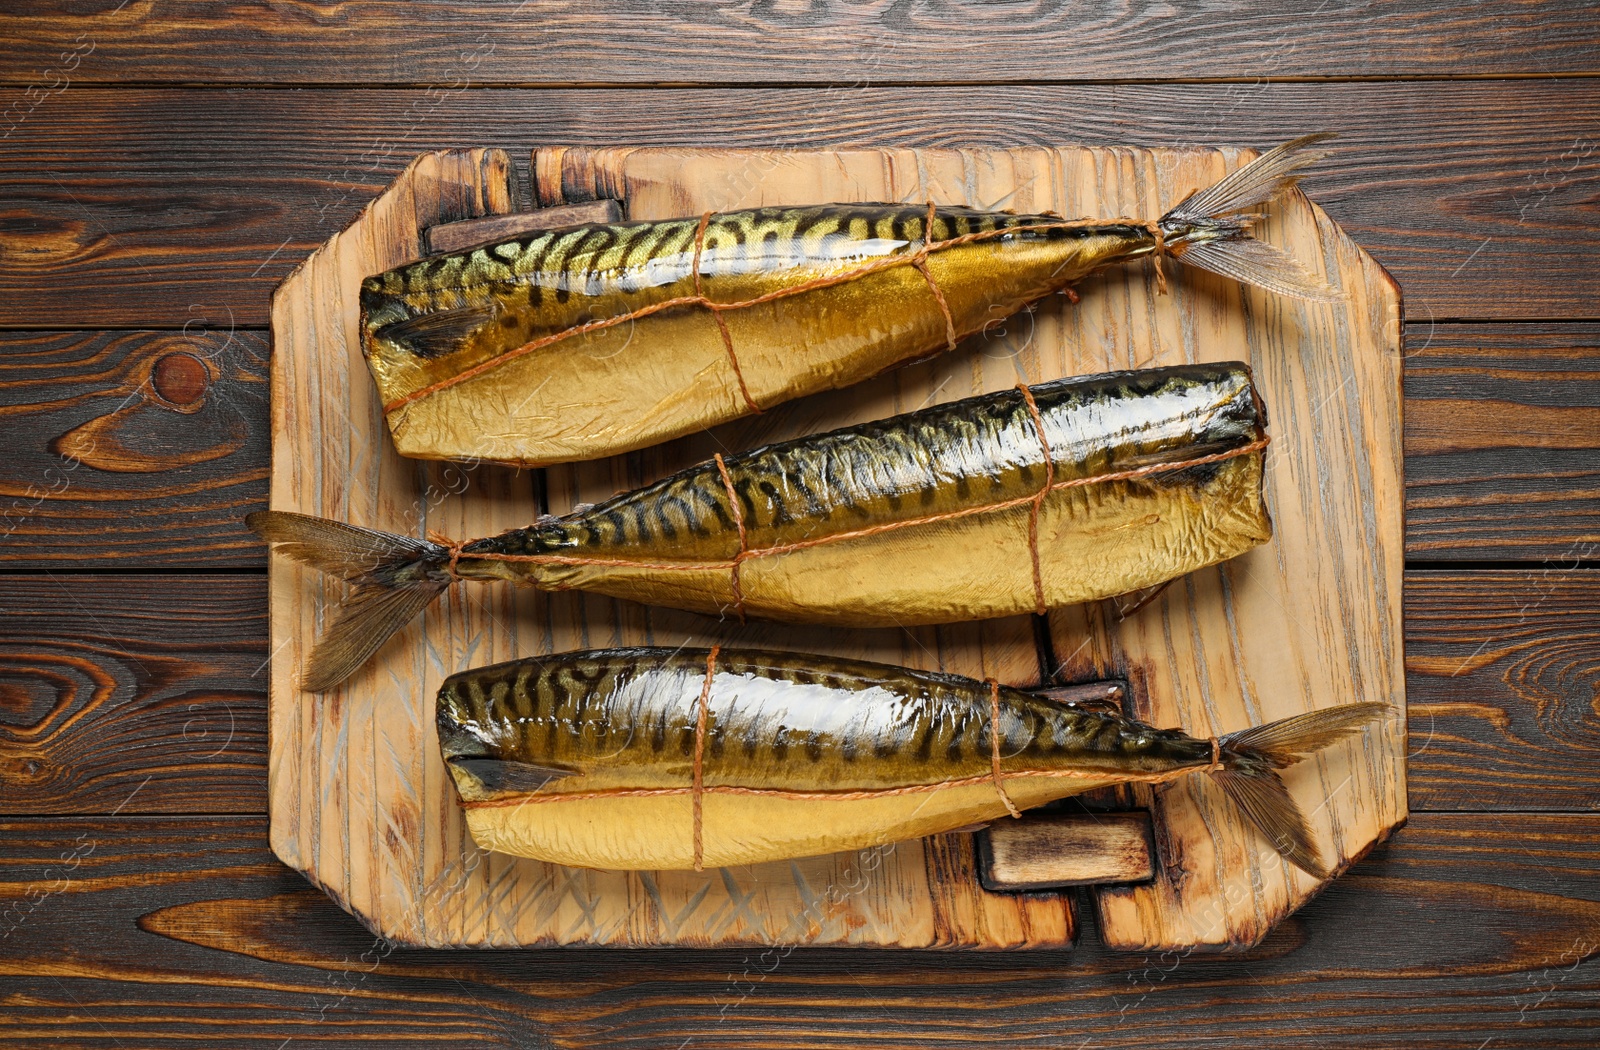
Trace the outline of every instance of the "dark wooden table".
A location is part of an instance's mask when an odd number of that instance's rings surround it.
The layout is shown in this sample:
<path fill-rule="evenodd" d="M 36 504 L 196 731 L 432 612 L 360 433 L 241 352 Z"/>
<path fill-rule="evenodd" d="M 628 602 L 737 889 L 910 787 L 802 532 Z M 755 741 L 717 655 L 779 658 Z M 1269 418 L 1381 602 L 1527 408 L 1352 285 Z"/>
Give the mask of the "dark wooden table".
<path fill-rule="evenodd" d="M 28 0 L 0 17 L 0 1042 L 21 1047 L 569 1046 L 1046 1047 L 1596 1047 L 1600 1038 L 1600 495 L 1600 21 L 1584 3 L 1464 4 L 1149 5 L 791 0 L 724 3 L 403 2 L 228 4 Z M 449 146 L 630 143 L 784 146 L 1086 143 L 1268 145 L 1316 128 L 1340 132 L 1340 152 L 1310 174 L 1309 192 L 1397 277 L 1406 293 L 1407 661 L 1412 741 L 1410 824 L 1255 950 L 1231 957 L 1115 955 L 1098 947 L 1092 926 L 1077 951 L 994 955 L 857 951 L 392 952 L 271 856 L 265 839 L 265 556 L 239 519 L 266 502 L 268 293 L 294 263 L 345 223 L 419 150 Z"/>

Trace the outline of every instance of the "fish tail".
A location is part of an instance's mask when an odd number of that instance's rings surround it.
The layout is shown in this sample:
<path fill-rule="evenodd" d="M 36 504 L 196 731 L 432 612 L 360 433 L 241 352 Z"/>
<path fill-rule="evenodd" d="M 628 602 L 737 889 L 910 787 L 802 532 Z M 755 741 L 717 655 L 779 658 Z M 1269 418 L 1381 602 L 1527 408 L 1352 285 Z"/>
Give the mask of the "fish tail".
<path fill-rule="evenodd" d="M 383 643 L 444 591 L 453 578 L 449 571 L 450 551 L 442 545 L 291 512 L 267 511 L 248 514 L 245 524 L 281 553 L 353 585 L 339 605 L 332 623 L 314 647 L 300 682 L 301 688 L 315 693 L 331 689 L 356 671 Z"/>
<path fill-rule="evenodd" d="M 1242 814 L 1272 842 L 1279 853 L 1319 880 L 1329 877 L 1305 820 L 1277 772 L 1357 731 L 1391 709 L 1385 703 L 1363 702 L 1310 712 L 1230 734 L 1219 740 L 1221 767 L 1210 774 Z"/>
<path fill-rule="evenodd" d="M 1251 227 L 1264 216 L 1246 211 L 1281 195 L 1298 181 L 1300 170 L 1326 155 L 1306 148 L 1332 137 L 1328 132 L 1304 136 L 1278 146 L 1204 190 L 1191 195 L 1159 220 L 1166 251 L 1180 262 L 1283 295 L 1313 301 L 1334 301 L 1340 294 L 1279 249 L 1252 236 Z"/>

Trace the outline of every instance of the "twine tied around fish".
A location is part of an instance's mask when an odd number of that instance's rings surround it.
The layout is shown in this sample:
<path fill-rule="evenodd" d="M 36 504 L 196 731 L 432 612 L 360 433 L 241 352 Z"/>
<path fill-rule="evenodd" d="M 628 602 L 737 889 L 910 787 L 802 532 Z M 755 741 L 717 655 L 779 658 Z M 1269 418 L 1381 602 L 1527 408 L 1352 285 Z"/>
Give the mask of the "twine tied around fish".
<path fill-rule="evenodd" d="M 713 301 L 705 292 L 701 263 L 712 212 L 702 213 L 695 233 L 691 266 L 693 293 L 645 305 L 633 310 L 563 328 L 394 399 L 382 406 L 385 414 L 563 340 L 631 322 L 656 313 L 694 305 L 712 313 L 742 400 L 751 414 L 764 411 L 750 392 L 724 313 L 753 307 L 845 283 L 881 270 L 910 265 L 922 275 L 945 323 L 947 349 L 954 350 L 961 337 L 950 306 L 926 262 L 931 254 L 964 245 L 1008 238 L 1019 234 L 1040 233 L 1108 225 L 1124 225 L 1146 230 L 1153 240 L 1150 256 L 1154 264 L 1157 294 L 1168 294 L 1168 286 L 1161 259 L 1172 254 L 1159 221 L 1127 218 L 1084 220 L 1057 219 L 973 232 L 935 241 L 932 237 L 938 205 L 929 200 L 921 243 L 915 251 L 874 259 L 852 269 L 772 291 L 748 299 L 729 302 Z M 1075 301 L 1076 297 L 1069 287 L 1063 289 Z"/>

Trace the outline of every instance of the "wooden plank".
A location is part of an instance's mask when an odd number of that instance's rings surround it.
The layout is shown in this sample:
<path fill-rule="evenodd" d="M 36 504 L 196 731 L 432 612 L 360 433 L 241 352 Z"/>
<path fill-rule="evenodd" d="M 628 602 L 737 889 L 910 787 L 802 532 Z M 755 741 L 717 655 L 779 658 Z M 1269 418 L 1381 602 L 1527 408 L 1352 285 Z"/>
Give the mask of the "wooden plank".
<path fill-rule="evenodd" d="M 258 576 L 184 577 L 0 576 L 0 799 L 0 813 L 61 813 L 260 812 L 266 785 L 265 665 L 266 661 L 265 580 Z"/>
<path fill-rule="evenodd" d="M 233 84 L 430 83 L 455 87 L 484 84 L 823 82 L 1239 79 L 1251 82 L 1281 78 L 1593 73 L 1599 66 L 1588 9 L 1570 0 L 1516 5 L 1487 16 L 1476 6 L 1425 3 L 1286 5 L 1255 3 L 1218 9 L 1182 6 L 1156 11 L 1107 5 L 1087 10 L 998 5 L 966 0 L 908 8 L 883 2 L 847 5 L 659 5 L 632 0 L 598 9 L 576 2 L 541 2 L 512 16 L 493 3 L 413 4 L 384 0 L 343 7 L 332 21 L 305 4 L 271 5 L 239 12 L 202 3 L 109 7 L 89 13 L 69 0 L 31 0 L 10 13 L 0 81 L 52 91 L 63 83 L 200 82 Z"/>
<path fill-rule="evenodd" d="M 1313 199 L 1398 278 L 1416 319 L 1555 319 L 1589 317 L 1600 294 L 1600 270 L 1586 263 L 1600 248 L 1600 229 L 1591 221 L 1587 188 L 1600 168 L 1594 130 L 1600 123 L 1600 80 L 1496 83 L 1338 83 L 1237 85 L 1105 85 L 833 90 L 263 90 L 103 89 L 83 86 L 50 98 L 6 139 L 0 170 L 8 201 L 0 295 L 5 325 L 182 326 L 198 312 L 264 325 L 268 292 L 311 249 L 350 220 L 418 151 L 475 142 L 522 152 L 535 145 L 637 141 L 694 146 L 914 146 L 935 143 L 1156 146 L 1181 143 L 1269 146 L 1315 127 L 1341 132 L 1340 153 L 1315 169 L 1305 184 Z"/>
<path fill-rule="evenodd" d="M 271 636 L 281 640 L 269 674 L 269 788 L 275 853 L 373 924 L 399 938 L 406 932 L 393 907 L 409 922 L 412 899 L 447 896 L 454 879 L 484 878 L 497 864 L 463 848 L 459 811 L 442 805 L 445 777 L 433 742 L 431 701 L 446 664 L 469 652 L 481 664 L 516 656 L 516 614 L 505 588 L 455 596 L 387 646 L 387 670 L 394 678 L 359 678 L 330 696 L 309 699 L 295 685 L 312 639 L 339 592 L 336 582 L 278 558 L 269 570 Z M 407 533 L 429 527 L 460 535 L 489 535 L 525 523 L 538 513 L 530 480 L 511 470 L 408 463 L 396 456 L 383 431 L 380 405 L 359 351 L 356 299 L 362 278 L 421 255 L 423 230 L 437 224 L 510 211 L 517 195 L 509 157 L 494 150 L 460 150 L 418 157 L 392 189 L 367 207 L 358 221 L 327 240 L 274 294 L 272 506 Z M 445 870 L 430 884 L 423 868 L 439 854 L 439 837 L 446 836 Z M 475 917 L 487 923 L 493 908 Z"/>
<path fill-rule="evenodd" d="M 188 333 L 134 331 L 51 333 L 0 331 L 0 404 L 30 425 L 20 431 L 33 442 L 0 463 L 0 562 L 21 569 L 103 567 L 98 553 L 109 545 L 118 566 L 207 567 L 263 566 L 264 550 L 242 526 L 243 514 L 266 506 L 267 406 L 263 395 L 266 336 L 249 330 L 204 335 L 193 327 Z M 1592 422 L 1600 357 L 1600 327 L 1593 325 L 1434 325 L 1416 321 L 1407 326 L 1407 547 L 1412 558 L 1527 559 L 1556 564 L 1595 557 L 1589 547 L 1600 533 L 1594 454 L 1581 446 L 1600 426 Z M 171 354 L 192 352 L 220 363 L 207 388 L 203 426 L 131 381 Z M 109 429 L 108 416 L 130 437 L 125 442 L 191 463 L 174 471 L 175 459 L 118 456 L 115 472 L 73 467 L 54 441 L 80 425 Z M 1510 437 L 1481 425 L 1486 402 Z M 173 486 L 184 470 L 204 472 L 201 483 Z M 140 408 L 130 412 L 124 401 L 138 390 Z M 1528 405 L 1521 415 L 1506 405 Z"/>
<path fill-rule="evenodd" d="M 1068 813 L 1025 814 L 1021 819 L 996 822 L 980 838 L 984 887 L 999 892 L 1017 892 L 1073 886 L 1147 881 L 1156 874 L 1150 815 L 1144 812 L 1112 813 Z"/>
<path fill-rule="evenodd" d="M 182 332 L 0 332 L 0 411 L 6 419 L 5 457 L 0 462 L 0 563 L 52 568 L 167 565 L 261 565 L 264 551 L 243 528 L 242 515 L 263 505 L 269 448 L 266 408 L 266 340 L 262 333 L 229 330 L 198 322 Z"/>
<path fill-rule="evenodd" d="M 1417 326 L 1409 330 L 1406 367 L 1407 555 L 1427 559 L 1539 559 L 1552 566 L 1595 561 L 1600 555 L 1600 325 L 1590 323 L 1558 326 L 1459 325 Z"/>
<path fill-rule="evenodd" d="M 389 949 L 271 857 L 262 819 L 192 818 L 6 821 L 0 826 L 0 1043 L 168 1049 L 217 1043 L 247 1047 L 396 1045 L 570 1048 L 711 1047 L 962 1050 L 982 1045 L 1144 1048 L 1154 1046 L 1371 1048 L 1591 1048 L 1600 1012 L 1600 816 L 1596 815 L 1422 814 L 1256 950 L 1233 957 L 1106 952 L 1089 937 L 1077 950 L 990 955 L 896 951 L 795 951 L 788 942 L 757 950 L 447 952 Z"/>
<path fill-rule="evenodd" d="M 573 225 L 614 222 L 624 217 L 620 204 L 612 200 L 598 200 L 499 216 L 489 216 L 439 224 L 425 231 L 426 250 L 430 255 L 462 251 L 488 244 L 511 240 L 523 235 Z"/>
<path fill-rule="evenodd" d="M 1592 810 L 1600 797 L 1595 784 L 1600 755 L 1600 658 L 1600 570 L 1570 568 L 1557 562 L 1539 570 L 1478 572 L 1468 575 L 1445 572 L 1411 572 L 1407 579 L 1407 669 L 1411 692 L 1410 779 L 1413 805 L 1423 808 Z"/>
<path fill-rule="evenodd" d="M 7 642 L 0 649 L 0 771 L 5 813 L 30 815 L 112 809 L 125 802 L 122 813 L 265 812 L 266 711 L 264 675 L 256 673 L 267 649 L 262 577 L 252 575 L 117 577 L 0 577 L 0 622 Z M 1407 692 L 1411 717 L 1408 780 L 1413 810 L 1522 809 L 1589 811 L 1600 792 L 1592 716 L 1584 706 L 1595 681 L 1583 655 L 1595 649 L 1600 593 L 1594 570 L 1414 571 L 1406 575 Z M 92 732 L 50 731 L 76 701 L 93 703 Z"/>
<path fill-rule="evenodd" d="M 1053 685 L 1036 689 L 1037 693 L 1059 703 L 1070 704 L 1093 710 L 1102 710 L 1123 715 L 1127 711 L 1128 691 L 1127 682 L 1097 681 L 1065 685 Z M 1045 670 L 1050 666 L 1047 660 L 1041 665 Z"/>

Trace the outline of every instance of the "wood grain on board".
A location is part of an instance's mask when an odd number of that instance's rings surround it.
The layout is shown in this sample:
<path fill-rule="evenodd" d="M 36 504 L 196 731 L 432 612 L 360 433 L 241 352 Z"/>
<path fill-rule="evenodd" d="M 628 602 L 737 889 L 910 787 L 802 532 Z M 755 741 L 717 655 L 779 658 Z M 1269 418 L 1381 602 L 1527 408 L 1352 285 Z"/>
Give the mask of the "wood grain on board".
<path fill-rule="evenodd" d="M 511 7 L 484 2 L 418 4 L 387 0 L 330 5 L 293 0 L 240 12 L 203 3 L 107 5 L 88 11 L 74 0 L 28 0 L 10 14 L 0 82 L 36 86 L 45 94 L 71 83 L 169 82 L 230 84 L 433 83 L 454 89 L 481 84 L 543 85 L 567 83 L 815 83 L 1222 79 L 1261 80 L 1302 77 L 1463 76 L 1539 72 L 1549 75 L 1600 71 L 1588 8 L 1573 0 L 1545 0 L 1494 9 L 1408 0 L 1376 7 L 1348 2 L 1318 4 L 1313 15 L 1292 6 L 1261 2 L 1223 7 L 1105 5 L 1092 9 L 1054 4 L 999 5 L 969 0 L 939 3 L 662 3 L 639 0 L 608 4 L 604 17 L 577 0 L 540 0 Z"/>
<path fill-rule="evenodd" d="M 266 639 L 265 582 L 260 576 L 136 577 L 52 575 L 0 577 L 0 814 L 260 812 L 263 807 L 266 766 L 265 687 Z"/>
<path fill-rule="evenodd" d="M 1600 571 L 1557 564 L 1526 571 L 1414 572 L 1408 575 L 1406 601 L 1412 802 L 1418 808 L 1492 810 L 1592 810 L 1600 806 L 1600 708 Z"/>
<path fill-rule="evenodd" d="M 264 333 L 211 329 L 197 322 L 186 330 L 163 332 L 0 332 L 0 418 L 4 418 L 4 456 L 0 458 L 0 565 L 114 568 L 157 565 L 263 564 L 263 557 L 241 520 L 264 499 L 269 454 Z"/>
<path fill-rule="evenodd" d="M 0 168 L 7 203 L 0 221 L 0 314 L 9 327 L 183 325 L 202 315 L 213 323 L 266 324 L 269 292 L 295 262 L 344 225 L 420 151 L 472 143 L 521 151 L 531 142 L 787 148 L 1100 144 L 1116 146 L 1273 145 L 1314 129 L 1339 132 L 1338 153 L 1311 170 L 1304 188 L 1406 288 L 1409 316 L 1417 320 L 1590 320 L 1600 292 L 1600 230 L 1592 220 L 1591 188 L 1600 169 L 1600 79 L 1463 82 L 970 86 L 925 88 L 562 90 L 321 89 L 229 91 L 225 107 L 208 89 L 77 87 L 46 99 L 4 139 Z"/>
<path fill-rule="evenodd" d="M 1600 324 L 1565 325 L 1413 325 L 1407 330 L 1406 415 L 1407 554 L 1420 559 L 1539 560 L 1551 568 L 1600 561 Z"/>
<path fill-rule="evenodd" d="M 1034 628 L 1028 617 L 898 631 L 839 631 L 725 623 L 578 594 L 509 596 L 503 589 L 461 590 L 380 652 L 373 664 L 328 697 L 301 697 L 291 683 L 334 591 L 283 561 L 273 563 L 272 805 L 275 850 L 380 932 L 408 944 L 755 943 L 800 936 L 809 943 L 1002 946 L 1070 943 L 1071 903 L 1061 896 L 990 894 L 978 886 L 970 835 L 943 836 L 879 851 L 705 874 L 583 872 L 479 852 L 466 839 L 433 742 L 429 702 L 445 673 L 511 656 L 606 645 L 727 643 L 833 653 L 1029 684 L 1039 680 Z M 1288 384 L 1319 390 L 1326 362 L 1345 362 L 1352 396 L 1367 406 L 1370 453 L 1340 447 L 1317 466 L 1360 461 L 1373 526 L 1398 549 L 1398 301 L 1385 275 L 1297 196 L 1270 229 L 1346 288 L 1346 305 L 1321 311 L 1248 301 L 1224 283 L 1173 276 L 1174 296 L 1157 302 L 1148 270 L 1121 270 L 1085 284 L 1099 312 L 1049 305 L 935 360 L 635 454 L 543 471 L 542 508 L 558 514 L 711 455 L 1027 382 L 1118 367 L 1253 355 L 1268 403 Z M 322 247 L 280 288 L 275 301 L 273 505 L 409 534 L 423 527 L 462 537 L 490 534 L 533 517 L 530 476 L 401 462 L 388 445 L 354 337 L 351 297 L 360 277 L 406 259 L 443 199 L 471 198 L 486 213 L 509 207 L 504 158 L 490 150 L 424 156 L 350 228 Z M 1216 181 L 1230 162 L 1222 154 L 1093 150 L 760 152 L 542 150 L 533 158 L 534 195 L 543 206 L 617 197 L 633 219 L 813 200 L 924 200 L 1078 214 L 1158 214 L 1190 186 Z M 1235 728 L 1313 706 L 1357 698 L 1351 680 L 1401 706 L 1397 618 L 1387 612 L 1400 564 L 1378 553 L 1352 584 L 1370 586 L 1379 604 L 1339 620 L 1380 643 L 1369 659 L 1308 699 L 1293 691 L 1258 706 L 1225 677 L 1230 661 L 1219 657 L 1211 727 L 1180 711 L 1153 711 L 1200 733 Z M 1385 834 L 1404 814 L 1399 723 L 1375 732 L 1366 763 L 1343 751 L 1319 761 L 1324 774 L 1351 766 L 1349 797 L 1326 805 L 1351 857 Z M 1225 901 L 1226 922 L 1198 935 L 1211 944 L 1250 944 L 1311 891 L 1313 881 L 1279 870 L 1253 925 L 1232 916 L 1244 902 Z M 1274 589 L 1244 587 L 1236 600 L 1193 603 L 1197 621 L 1235 608 L 1251 619 Z M 1150 944 L 1191 944 L 1201 926 L 1168 921 L 1125 934 Z M 1239 878 L 1257 877 L 1264 858 L 1231 827 Z M 1305 526 L 1292 533 L 1298 569 L 1317 579 Z M 1139 663 L 1142 690 L 1162 695 L 1168 671 Z M 1283 634 L 1260 631 L 1241 648 L 1283 648 Z M 1181 896 L 1175 912 L 1214 906 L 1212 898 Z M 448 491 L 448 471 L 468 482 L 458 497 Z M 1228 320 L 1244 306 L 1254 320 L 1249 328 Z M 1269 658 L 1249 674 L 1285 673 Z M 1345 592 L 1318 580 L 1333 601 Z"/>
<path fill-rule="evenodd" d="M 981 842 L 982 878 L 987 887 L 1012 891 L 1049 889 L 1062 886 L 1145 881 L 1155 876 L 1155 866 L 1150 815 L 1141 811 L 1085 814 L 1072 812 L 1027 814 L 1015 821 L 998 821 L 988 828 Z"/>
<path fill-rule="evenodd" d="M 1595 814 L 1445 814 L 1422 814 L 1257 947 L 1237 956 L 1106 952 L 1091 930 L 1077 949 L 982 955 L 970 953 L 766 948 L 462 952 L 398 949 L 377 941 L 271 855 L 264 818 L 57 818 L 0 821 L 0 1045 L 167 1049 L 218 1044 L 262 1050 L 398 1045 L 605 1050 L 660 1047 L 970 1050 L 974 1045 L 1124 1048 L 1275 1045 L 1340 1050 L 1502 1047 L 1591 1049 L 1600 982 L 1600 817 Z"/>

